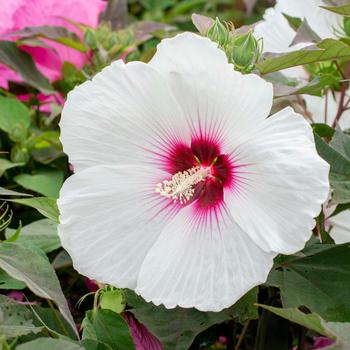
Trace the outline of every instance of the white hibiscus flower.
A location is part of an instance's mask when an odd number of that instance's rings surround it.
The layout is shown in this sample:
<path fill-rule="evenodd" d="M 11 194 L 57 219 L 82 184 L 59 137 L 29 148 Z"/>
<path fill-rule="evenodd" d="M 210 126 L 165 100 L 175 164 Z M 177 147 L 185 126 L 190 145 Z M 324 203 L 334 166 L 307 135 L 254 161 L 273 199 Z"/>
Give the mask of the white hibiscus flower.
<path fill-rule="evenodd" d="M 184 33 L 172 39 L 163 40 L 150 64 L 135 62 L 125 64 L 118 60 L 89 81 L 74 89 L 69 95 L 63 111 L 60 125 L 63 147 L 76 171 L 63 185 L 58 203 L 61 215 L 59 233 L 63 246 L 71 255 L 75 268 L 82 274 L 105 283 L 133 289 L 147 300 L 170 308 L 178 306 L 217 311 L 233 304 L 251 288 L 265 281 L 277 253 L 293 253 L 301 249 L 310 236 L 314 220 L 328 194 L 328 166 L 316 153 L 311 127 L 289 107 L 268 118 L 272 103 L 272 86 L 256 75 L 243 75 L 232 68 L 223 52 L 210 40 L 191 33 Z"/>
<path fill-rule="evenodd" d="M 264 52 L 282 53 L 297 50 L 310 44 L 310 42 L 300 43 L 292 45 L 294 39 L 296 35 L 296 31 L 291 27 L 284 15 L 298 18 L 302 20 L 306 20 L 308 24 L 312 29 L 321 39 L 332 38 L 336 38 L 335 32 L 341 27 L 340 16 L 323 8 L 319 7 L 328 5 L 323 0 L 277 0 L 275 7 L 267 9 L 264 15 L 264 19 L 255 26 L 254 31 L 256 37 L 264 39 Z"/>

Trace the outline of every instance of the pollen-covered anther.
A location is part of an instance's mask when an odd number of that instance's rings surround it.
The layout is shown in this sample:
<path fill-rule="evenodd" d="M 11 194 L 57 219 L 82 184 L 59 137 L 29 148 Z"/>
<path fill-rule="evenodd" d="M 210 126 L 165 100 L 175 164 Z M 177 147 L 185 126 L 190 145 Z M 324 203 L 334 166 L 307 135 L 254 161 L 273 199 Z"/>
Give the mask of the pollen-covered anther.
<path fill-rule="evenodd" d="M 155 191 L 163 196 L 171 199 L 175 202 L 179 202 L 184 205 L 187 202 L 193 197 L 194 193 L 194 185 L 206 179 L 211 173 L 210 168 L 198 167 L 194 167 L 184 171 L 180 171 L 172 176 L 171 180 L 165 180 L 157 184 Z"/>

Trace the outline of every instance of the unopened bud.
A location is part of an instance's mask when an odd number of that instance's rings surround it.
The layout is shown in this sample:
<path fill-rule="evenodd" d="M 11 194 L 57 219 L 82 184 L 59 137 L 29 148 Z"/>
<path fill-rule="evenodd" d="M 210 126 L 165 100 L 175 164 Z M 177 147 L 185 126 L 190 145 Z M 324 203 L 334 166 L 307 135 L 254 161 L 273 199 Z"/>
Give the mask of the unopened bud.
<path fill-rule="evenodd" d="M 212 25 L 208 30 L 207 35 L 212 41 L 217 42 L 221 47 L 225 46 L 229 39 L 229 32 L 226 26 L 225 26 L 217 17 L 215 21 Z"/>
<path fill-rule="evenodd" d="M 14 163 L 27 163 L 29 160 L 30 156 L 27 148 L 19 145 L 15 145 L 11 150 L 11 161 Z"/>
<path fill-rule="evenodd" d="M 12 129 L 9 134 L 10 139 L 15 142 L 22 142 L 27 138 L 28 132 L 27 128 L 22 124 L 21 123 L 17 123 Z"/>
<path fill-rule="evenodd" d="M 260 46 L 258 40 L 254 36 L 250 30 L 249 32 L 241 35 L 234 36 L 230 44 L 228 55 L 231 63 L 233 63 L 236 69 L 244 72 L 248 72 L 252 70 L 256 62 L 260 55 Z"/>

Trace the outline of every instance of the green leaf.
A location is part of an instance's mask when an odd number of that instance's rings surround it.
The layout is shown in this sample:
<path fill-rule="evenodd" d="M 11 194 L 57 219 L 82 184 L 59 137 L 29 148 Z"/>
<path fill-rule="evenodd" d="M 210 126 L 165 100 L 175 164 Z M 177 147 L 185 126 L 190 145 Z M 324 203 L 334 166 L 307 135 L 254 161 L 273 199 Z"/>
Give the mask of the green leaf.
<path fill-rule="evenodd" d="M 321 137 L 332 138 L 334 135 L 335 131 L 333 128 L 326 124 L 322 123 L 316 123 L 312 124 L 312 126 L 313 129 L 316 134 Z"/>
<path fill-rule="evenodd" d="M 49 350 L 47 349 L 54 350 L 86 350 L 76 342 L 73 342 L 62 339 L 44 338 L 39 338 L 20 345 L 16 347 L 16 350 Z"/>
<path fill-rule="evenodd" d="M 350 60 L 350 46 L 349 46 L 343 42 L 333 39 L 324 39 L 315 46 L 310 47 L 284 54 L 279 54 L 268 57 L 260 63 L 256 65 L 261 74 L 265 74 L 296 66 L 312 63 L 334 60 Z"/>
<path fill-rule="evenodd" d="M 330 144 L 328 144 L 324 141 L 315 133 L 315 141 L 318 153 L 322 158 L 330 164 L 330 175 L 329 177 L 332 190 L 332 203 L 337 204 L 350 202 L 350 137 L 338 129 L 335 134 Z"/>
<path fill-rule="evenodd" d="M 288 23 L 293 30 L 294 28 L 294 32 L 295 30 L 296 32 L 302 23 L 302 21 L 301 19 L 297 17 L 293 17 L 288 15 L 284 13 L 282 13 L 285 18 L 287 19 Z"/>
<path fill-rule="evenodd" d="M 41 170 L 34 174 L 21 174 L 14 177 L 14 181 L 23 187 L 41 194 L 45 196 L 54 198 L 58 198 L 60 189 L 63 183 L 64 177 L 62 170 L 46 170 Z"/>
<path fill-rule="evenodd" d="M 44 77 L 36 67 L 34 62 L 31 56 L 27 53 L 19 49 L 14 42 L 0 40 L 0 62 L 11 68 L 15 71 L 20 74 L 24 81 L 36 88 L 44 93 L 51 93 L 54 91 L 51 85 L 48 80 Z"/>
<path fill-rule="evenodd" d="M 135 348 L 133 342 L 127 323 L 120 315 L 110 310 L 104 309 L 99 309 L 95 311 L 88 311 L 82 323 L 83 331 L 83 339 L 90 339 L 98 341 L 108 345 L 115 350 L 130 350 Z"/>
<path fill-rule="evenodd" d="M 336 339 L 336 343 L 334 345 L 324 348 L 324 350 L 328 349 L 339 350 L 349 350 L 350 338 L 350 323 L 336 322 L 327 322 L 318 315 L 314 313 L 310 313 L 306 314 L 297 309 L 283 309 L 269 306 L 265 305 L 258 305 L 261 307 L 279 316 L 308 328 L 317 332 L 322 335 L 326 336 L 332 339 Z"/>
<path fill-rule="evenodd" d="M 81 342 L 81 344 L 85 350 L 113 350 L 111 346 L 108 345 L 97 341 L 98 340 L 88 339 L 83 339 Z"/>
<path fill-rule="evenodd" d="M 253 305 L 256 303 L 257 289 L 253 289 L 248 293 L 233 306 L 220 312 L 201 312 L 195 309 L 186 309 L 178 307 L 171 309 L 167 309 L 162 306 L 156 306 L 152 303 L 148 303 L 134 293 L 128 290 L 125 291 L 125 296 L 127 303 L 131 308 L 129 311 L 133 313 L 138 320 L 148 328 L 148 330 L 160 340 L 165 350 L 188 349 L 197 335 L 211 326 L 229 320 L 235 319 L 244 322 L 249 319 L 257 318 L 257 308 Z"/>
<path fill-rule="evenodd" d="M 36 137 L 32 139 L 32 157 L 37 161 L 44 164 L 47 164 L 55 160 L 60 157 L 65 156 L 62 150 L 62 146 L 59 140 L 59 131 L 45 131 Z"/>
<path fill-rule="evenodd" d="M 7 201 L 31 207 L 36 209 L 44 216 L 48 218 L 57 223 L 59 223 L 59 213 L 57 205 L 55 199 L 46 197 L 32 197 L 34 198 L 16 199 L 11 199 L 7 200 Z"/>
<path fill-rule="evenodd" d="M 337 321 L 346 322 L 350 320 L 350 244 L 345 244 L 341 245 L 323 244 L 318 243 L 307 247 L 299 255 L 285 256 L 281 256 L 277 261 L 267 280 L 266 285 L 275 286 L 280 288 L 282 303 L 285 308 L 292 308 L 305 306 L 328 321 Z"/>
<path fill-rule="evenodd" d="M 12 338 L 33 333 L 37 333 L 41 331 L 44 327 L 38 327 L 34 325 L 31 319 L 31 313 L 28 308 L 22 305 L 17 303 L 12 299 L 1 296 L 0 303 L 0 334 L 4 335 L 8 338 Z"/>
<path fill-rule="evenodd" d="M 0 94 L 0 129 L 8 133 L 12 133 L 15 128 L 22 127 L 26 129 L 30 126 L 30 118 L 29 111 L 28 107 L 15 98 L 2 96 Z"/>
<path fill-rule="evenodd" d="M 5 188 L 1 187 L 0 188 L 0 196 L 11 196 L 28 197 L 32 197 L 32 195 L 15 191 L 9 190 Z M 1 164 L 1 160 L 0 162 Z"/>
<path fill-rule="evenodd" d="M 329 334 L 324 327 L 322 323 L 322 319 L 319 315 L 311 313 L 307 314 L 302 312 L 298 309 L 294 308 L 279 308 L 260 304 L 256 304 L 260 307 L 267 310 L 292 322 L 299 324 L 320 334 L 321 335 L 328 336 Z"/>
<path fill-rule="evenodd" d="M 6 170 L 16 167 L 22 166 L 25 164 L 23 163 L 14 163 L 4 158 L 0 158 L 0 177 L 4 174 Z"/>
<path fill-rule="evenodd" d="M 11 33 L 11 35 L 16 36 L 20 36 L 25 38 L 32 37 L 41 37 L 55 41 L 64 45 L 75 49 L 82 52 L 86 52 L 88 50 L 81 41 L 79 37 L 75 33 L 71 32 L 64 27 L 60 26 L 48 26 L 43 26 L 27 27 L 22 30 L 16 31 Z"/>
<path fill-rule="evenodd" d="M 33 244 L 42 250 L 47 253 L 59 248 L 61 246 L 59 238 L 57 232 L 57 224 L 52 221 L 48 219 L 42 219 L 31 223 L 23 227 L 20 235 L 16 242 L 22 244 L 28 243 L 31 245 Z M 7 228 L 5 233 L 7 238 L 11 236 L 16 230 Z"/>
<path fill-rule="evenodd" d="M 25 288 L 26 285 L 22 282 L 17 280 L 10 276 L 3 270 L 0 269 L 0 289 L 20 290 Z"/>
<path fill-rule="evenodd" d="M 344 5 L 342 6 L 319 6 L 322 8 L 335 13 L 345 16 L 350 16 L 350 5 Z"/>
<path fill-rule="evenodd" d="M 41 297 L 55 301 L 62 314 L 75 332 L 76 332 L 74 321 L 70 313 L 67 302 L 63 294 L 57 277 L 53 268 L 47 259 L 36 251 L 17 243 L 2 243 L 0 246 L 0 267 L 13 277 L 21 281 L 23 281 L 32 292 Z"/>

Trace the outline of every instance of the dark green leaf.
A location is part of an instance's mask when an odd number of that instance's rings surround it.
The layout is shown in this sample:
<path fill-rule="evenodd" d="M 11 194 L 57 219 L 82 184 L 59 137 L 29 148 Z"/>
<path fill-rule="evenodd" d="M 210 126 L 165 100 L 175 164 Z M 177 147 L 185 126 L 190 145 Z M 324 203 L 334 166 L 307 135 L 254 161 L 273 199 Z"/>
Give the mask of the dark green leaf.
<path fill-rule="evenodd" d="M 345 244 L 341 245 L 315 244 L 304 249 L 303 253 L 293 256 L 281 257 L 276 263 L 268 278 L 267 285 L 275 286 L 280 288 L 283 306 L 287 308 L 292 308 L 305 306 L 328 321 L 338 321 L 345 322 L 350 321 L 350 244 Z"/>
<path fill-rule="evenodd" d="M 14 177 L 14 181 L 23 187 L 41 194 L 45 196 L 54 198 L 58 198 L 59 191 L 63 183 L 64 176 L 62 170 L 42 170 L 32 174 L 20 174 Z"/>
<path fill-rule="evenodd" d="M 48 219 L 43 219 L 31 223 L 23 227 L 20 235 L 16 242 L 23 244 L 29 243 L 31 245 L 33 244 L 38 247 L 46 253 L 48 253 L 60 247 L 61 246 L 59 238 L 57 234 L 57 224 L 52 221 Z M 6 228 L 6 236 L 7 238 L 14 234 L 15 230 Z"/>
<path fill-rule="evenodd" d="M 23 163 L 14 163 L 4 158 L 0 158 L 0 178 L 3 175 L 6 170 L 16 167 L 22 166 L 25 164 Z"/>
<path fill-rule="evenodd" d="M 171 309 L 167 309 L 162 306 L 156 306 L 152 303 L 148 303 L 131 291 L 125 291 L 125 296 L 127 303 L 131 308 L 129 311 L 133 313 L 138 320 L 148 328 L 150 332 L 160 340 L 165 350 L 188 349 L 196 336 L 203 331 L 211 326 L 231 319 L 235 319 L 244 322 L 249 319 L 257 318 L 257 309 L 254 305 L 256 298 L 257 290 L 254 289 L 248 293 L 233 306 L 220 312 L 201 312 L 195 309 L 186 309 L 178 307 Z"/>
<path fill-rule="evenodd" d="M 7 201 L 12 202 L 31 207 L 36 209 L 44 216 L 48 218 L 57 223 L 59 223 L 59 213 L 55 199 L 46 197 L 32 197 L 34 198 L 16 199 L 11 199 Z"/>
<path fill-rule="evenodd" d="M 330 334 L 326 330 L 322 323 L 322 318 L 316 314 L 310 313 L 307 314 L 295 308 L 280 308 L 264 305 L 259 304 L 260 307 L 269 311 L 292 322 L 296 323 L 314 331 L 322 335 L 327 336 Z"/>
<path fill-rule="evenodd" d="M 294 29 L 294 31 L 297 31 L 300 26 L 302 22 L 302 20 L 301 19 L 297 17 L 293 17 L 288 15 L 284 13 L 282 13 L 283 15 L 287 20 L 292 29 Z"/>
<path fill-rule="evenodd" d="M 134 347 L 130 331 L 126 322 L 120 315 L 110 310 L 102 309 L 94 311 L 88 311 L 82 325 L 83 327 L 83 339 L 92 339 L 108 345 L 114 350 L 132 350 Z"/>
<path fill-rule="evenodd" d="M 24 81 L 33 86 L 39 90 L 45 93 L 52 93 L 53 89 L 51 85 L 47 79 L 42 75 L 36 67 L 33 60 L 30 55 L 23 51 L 18 48 L 14 42 L 6 41 L 0 41 L 0 62 L 11 68 L 20 74 Z"/>
<path fill-rule="evenodd" d="M 47 259 L 33 250 L 18 243 L 2 243 L 0 246 L 0 267 L 5 270 L 8 274 L 17 279 L 24 282 L 35 294 L 43 298 L 54 300 L 62 314 L 66 319 L 74 330 L 76 331 L 74 321 L 70 313 L 67 302 L 63 294 L 57 277 L 53 268 Z"/>
<path fill-rule="evenodd" d="M 111 346 L 108 345 L 97 341 L 92 339 L 83 339 L 81 342 L 81 344 L 85 350 L 113 350 Z"/>
<path fill-rule="evenodd" d="M 314 123 L 312 126 L 312 127 L 314 131 L 318 136 L 328 138 L 332 138 L 334 135 L 335 131 L 333 128 L 326 124 L 320 123 Z"/>
<path fill-rule="evenodd" d="M 279 54 L 268 57 L 260 63 L 256 65 L 261 74 L 265 74 L 296 66 L 312 63 L 334 60 L 350 60 L 350 46 L 340 41 L 333 39 L 326 39 L 314 46 L 284 54 Z"/>
<path fill-rule="evenodd" d="M 16 350 L 49 350 L 47 349 L 54 350 L 86 350 L 76 342 L 73 342 L 62 339 L 44 338 L 39 338 L 20 345 L 16 347 Z"/>

